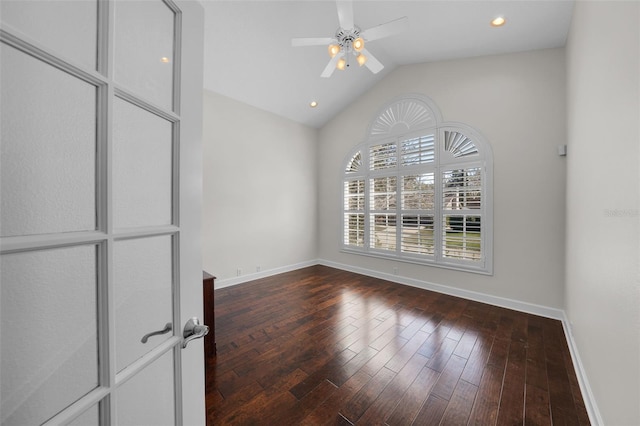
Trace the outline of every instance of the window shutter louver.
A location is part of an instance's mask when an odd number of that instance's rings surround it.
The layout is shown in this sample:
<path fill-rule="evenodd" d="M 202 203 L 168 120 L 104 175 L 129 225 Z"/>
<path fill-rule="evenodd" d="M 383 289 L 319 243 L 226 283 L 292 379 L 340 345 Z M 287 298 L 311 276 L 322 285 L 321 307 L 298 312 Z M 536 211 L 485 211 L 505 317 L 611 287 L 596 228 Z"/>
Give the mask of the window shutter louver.
<path fill-rule="evenodd" d="M 361 171 L 362 163 L 362 156 L 361 152 L 357 152 L 351 159 L 348 163 L 348 164 L 345 171 L 348 173 L 354 173 L 360 171 Z"/>
<path fill-rule="evenodd" d="M 396 143 L 387 143 L 383 144 L 375 145 L 370 148 L 370 170 L 378 170 L 397 167 L 397 160 Z"/>
<path fill-rule="evenodd" d="M 434 135 L 429 135 L 403 141 L 401 147 L 401 163 L 403 166 L 424 164 L 429 163 L 433 163 L 435 159 L 435 140 Z"/>
<path fill-rule="evenodd" d="M 453 131 L 444 131 L 445 136 L 444 145 L 445 151 L 449 152 L 455 158 L 473 155 L 478 153 L 477 148 L 471 139 L 461 133 Z"/>

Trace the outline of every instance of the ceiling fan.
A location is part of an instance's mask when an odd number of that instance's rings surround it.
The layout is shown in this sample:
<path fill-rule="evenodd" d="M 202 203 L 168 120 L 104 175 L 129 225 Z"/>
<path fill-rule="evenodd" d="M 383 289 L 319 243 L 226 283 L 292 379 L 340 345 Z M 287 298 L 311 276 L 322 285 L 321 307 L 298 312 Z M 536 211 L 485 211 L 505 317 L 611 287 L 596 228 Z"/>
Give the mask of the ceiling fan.
<path fill-rule="evenodd" d="M 355 56 L 357 62 L 360 66 L 365 65 L 374 74 L 380 71 L 385 67 L 364 47 L 366 43 L 396 34 L 402 31 L 406 28 L 408 21 L 406 16 L 362 31 L 359 27 L 354 24 L 353 13 L 353 5 L 351 0 L 336 0 L 339 24 L 334 37 L 314 38 L 292 38 L 292 47 L 327 45 L 331 59 L 320 76 L 326 78 L 330 77 L 336 68 L 342 70 L 349 66 L 349 60 L 351 55 Z"/>

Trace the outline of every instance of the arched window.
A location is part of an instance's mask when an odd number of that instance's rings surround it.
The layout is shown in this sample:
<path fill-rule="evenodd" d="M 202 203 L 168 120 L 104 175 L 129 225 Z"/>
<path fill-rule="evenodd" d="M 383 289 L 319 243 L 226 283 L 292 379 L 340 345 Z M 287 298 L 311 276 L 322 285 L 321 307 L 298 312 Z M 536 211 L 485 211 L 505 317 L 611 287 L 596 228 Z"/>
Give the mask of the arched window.
<path fill-rule="evenodd" d="M 492 274 L 492 187 L 493 183 L 491 147 L 477 131 L 463 124 L 442 122 L 438 108 L 430 99 L 419 95 L 410 95 L 392 101 L 379 111 L 370 124 L 367 140 L 348 154 L 343 170 L 343 227 L 342 247 L 343 251 L 488 274 Z"/>

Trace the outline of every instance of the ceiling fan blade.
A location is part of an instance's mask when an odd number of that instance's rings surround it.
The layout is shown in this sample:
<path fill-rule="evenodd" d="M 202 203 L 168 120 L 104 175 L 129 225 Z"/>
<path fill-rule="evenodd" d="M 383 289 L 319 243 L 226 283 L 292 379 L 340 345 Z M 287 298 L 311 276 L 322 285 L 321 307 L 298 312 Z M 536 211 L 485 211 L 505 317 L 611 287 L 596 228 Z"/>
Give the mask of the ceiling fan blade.
<path fill-rule="evenodd" d="M 344 52 L 342 51 L 341 51 L 332 58 L 327 65 L 323 71 L 321 75 L 321 77 L 326 78 L 330 77 L 336 68 L 336 63 L 337 65 L 338 60 L 344 56 Z"/>
<path fill-rule="evenodd" d="M 408 23 L 408 19 L 406 16 L 371 28 L 370 28 L 361 32 L 361 36 L 368 42 L 390 36 L 401 32 L 407 29 Z"/>
<path fill-rule="evenodd" d="M 338 12 L 338 16 L 340 27 L 348 31 L 354 28 L 353 8 L 353 4 L 351 0 L 336 0 L 337 8 Z"/>
<path fill-rule="evenodd" d="M 291 41 L 292 46 L 295 47 L 311 46 L 324 45 L 328 46 L 330 44 L 335 42 L 335 39 L 326 37 L 322 38 L 293 38 Z"/>
<path fill-rule="evenodd" d="M 367 60 L 364 65 L 367 66 L 372 73 L 376 74 L 381 71 L 384 67 L 384 65 L 380 62 L 379 62 L 366 48 L 362 50 L 362 53 L 366 56 Z"/>

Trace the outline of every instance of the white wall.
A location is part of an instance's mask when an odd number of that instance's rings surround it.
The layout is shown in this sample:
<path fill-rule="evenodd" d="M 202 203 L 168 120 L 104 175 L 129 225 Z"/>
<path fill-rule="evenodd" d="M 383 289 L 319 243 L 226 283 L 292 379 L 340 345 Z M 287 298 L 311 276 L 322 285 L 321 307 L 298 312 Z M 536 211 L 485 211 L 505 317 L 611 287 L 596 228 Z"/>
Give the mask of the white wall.
<path fill-rule="evenodd" d="M 203 268 L 217 277 L 216 287 L 225 280 L 235 279 L 239 268 L 243 276 L 256 273 L 256 268 L 260 267 L 262 272 L 316 260 L 317 254 L 317 180 L 316 154 L 317 130 L 302 125 L 215 93 L 204 91 L 203 243 Z"/>
<path fill-rule="evenodd" d="M 640 425 L 640 276 L 639 261 L 640 123 L 640 4 L 636 2 L 579 2 L 575 6 L 567 50 L 568 157 L 567 218 L 566 308 L 577 347 L 604 424 L 611 425 Z"/>
<path fill-rule="evenodd" d="M 564 48 L 399 67 L 320 130 L 319 146 L 319 255 L 321 259 L 389 275 L 397 265 L 400 277 L 418 280 L 554 308 L 562 308 L 564 292 L 565 159 L 557 155 L 557 146 L 565 143 L 565 73 Z M 365 138 L 368 125 L 378 110 L 390 99 L 406 93 L 419 93 L 429 96 L 440 108 L 444 121 L 464 122 L 483 134 L 492 146 L 494 155 L 494 276 L 489 276 L 340 253 L 341 173 L 347 153 Z"/>

